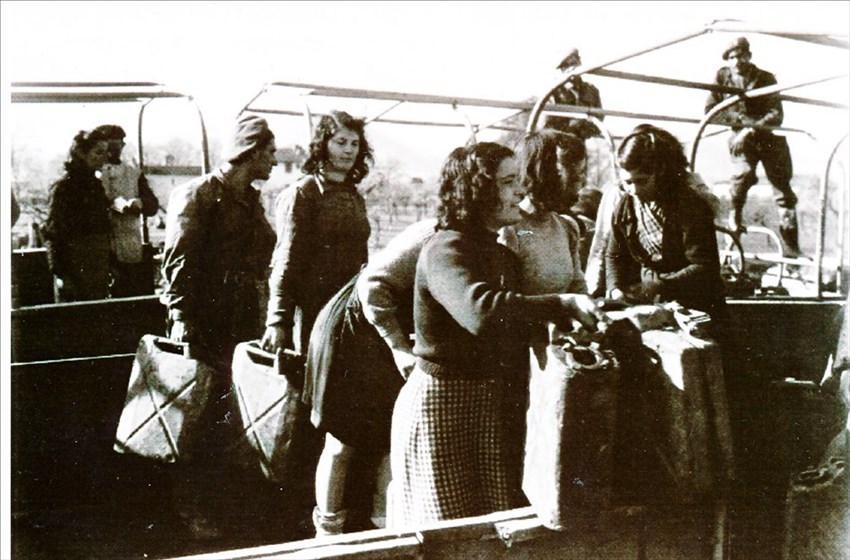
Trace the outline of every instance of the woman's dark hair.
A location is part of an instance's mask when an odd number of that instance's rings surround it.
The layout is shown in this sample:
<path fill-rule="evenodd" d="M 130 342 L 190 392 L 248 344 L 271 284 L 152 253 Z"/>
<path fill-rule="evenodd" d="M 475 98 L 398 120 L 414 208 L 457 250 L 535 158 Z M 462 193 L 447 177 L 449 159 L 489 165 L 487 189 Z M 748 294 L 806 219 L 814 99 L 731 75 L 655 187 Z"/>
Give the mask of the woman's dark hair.
<path fill-rule="evenodd" d="M 496 173 L 502 161 L 515 155 L 511 148 L 492 142 L 483 142 L 464 148 L 457 148 L 451 152 L 443 166 L 439 188 L 438 229 L 465 230 L 483 228 L 485 217 L 498 205 L 498 190 L 496 180 Z"/>
<path fill-rule="evenodd" d="M 558 147 L 563 151 L 562 157 L 571 170 L 571 176 L 577 176 L 577 168 L 579 163 L 586 160 L 587 154 L 585 145 L 581 138 L 573 134 L 546 128 L 528 133 L 522 138 L 521 149 L 521 180 L 529 196 L 540 209 L 565 212 L 577 201 L 578 187 L 574 188 L 575 192 L 567 192 L 562 188 L 560 175 L 558 169 Z"/>
<path fill-rule="evenodd" d="M 359 184 L 369 171 L 369 164 L 373 162 L 373 158 L 371 148 L 365 136 L 365 120 L 355 118 L 343 111 L 332 111 L 327 115 L 323 116 L 315 130 L 310 144 L 308 157 L 302 166 L 302 171 L 307 174 L 316 174 L 321 173 L 324 164 L 328 158 L 327 146 L 330 139 L 342 128 L 348 129 L 358 134 L 360 143 L 359 150 L 353 166 L 348 175 L 348 180 L 355 184 Z"/>
<path fill-rule="evenodd" d="M 678 139 L 668 131 L 649 124 L 641 124 L 636 127 L 622 142 L 618 150 L 618 157 L 620 167 L 631 172 L 654 173 L 661 192 L 666 193 L 678 188 L 687 184 L 689 169 L 689 164 L 682 145 Z"/>
<path fill-rule="evenodd" d="M 100 142 L 106 142 L 106 139 L 100 135 L 93 132 L 81 130 L 74 137 L 64 164 L 64 168 L 66 172 L 86 170 L 88 166 L 84 160 L 84 156 L 89 152 Z"/>
<path fill-rule="evenodd" d="M 99 126 L 93 130 L 91 134 L 99 139 L 108 141 L 113 139 L 117 140 L 121 140 L 125 138 L 126 134 L 123 128 L 117 125 L 108 124 Z"/>

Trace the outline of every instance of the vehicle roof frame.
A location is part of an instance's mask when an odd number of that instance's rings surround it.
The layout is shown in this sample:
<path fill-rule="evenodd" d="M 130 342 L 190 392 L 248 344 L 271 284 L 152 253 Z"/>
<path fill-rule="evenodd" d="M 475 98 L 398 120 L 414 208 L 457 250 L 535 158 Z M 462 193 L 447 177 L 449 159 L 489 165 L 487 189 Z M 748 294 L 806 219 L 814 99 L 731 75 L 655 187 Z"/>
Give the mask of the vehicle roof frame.
<path fill-rule="evenodd" d="M 140 166 L 144 163 L 143 142 L 143 121 L 145 109 L 150 102 L 157 99 L 186 99 L 194 108 L 199 119 L 201 138 L 202 172 L 207 173 L 210 167 L 208 135 L 204 118 L 200 108 L 192 95 L 172 89 L 167 89 L 166 85 L 156 82 L 12 82 L 11 103 L 141 103 L 138 118 L 138 154 Z"/>

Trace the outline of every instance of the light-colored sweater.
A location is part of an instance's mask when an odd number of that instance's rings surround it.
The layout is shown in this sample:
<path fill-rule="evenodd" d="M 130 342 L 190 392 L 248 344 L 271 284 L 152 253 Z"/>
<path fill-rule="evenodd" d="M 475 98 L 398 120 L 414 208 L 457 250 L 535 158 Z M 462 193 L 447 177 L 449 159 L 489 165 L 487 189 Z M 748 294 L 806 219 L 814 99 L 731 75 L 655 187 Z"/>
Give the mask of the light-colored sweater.
<path fill-rule="evenodd" d="M 527 295 L 560 293 L 586 293 L 586 287 L 584 274 L 581 268 L 578 247 L 579 228 L 571 218 L 565 217 L 550 211 L 540 211 L 531 207 L 529 212 L 523 211 L 523 219 L 516 224 L 502 228 L 498 240 L 518 255 L 521 263 L 521 283 L 520 292 Z"/>

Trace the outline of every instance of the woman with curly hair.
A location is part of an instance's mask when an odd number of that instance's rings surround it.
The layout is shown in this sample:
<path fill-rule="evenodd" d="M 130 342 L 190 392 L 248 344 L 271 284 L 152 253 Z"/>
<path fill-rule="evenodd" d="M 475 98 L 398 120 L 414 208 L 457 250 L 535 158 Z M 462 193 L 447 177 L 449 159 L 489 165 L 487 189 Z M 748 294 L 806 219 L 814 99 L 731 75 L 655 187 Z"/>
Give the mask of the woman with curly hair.
<path fill-rule="evenodd" d="M 74 138 L 65 163 L 63 176 L 51 186 L 49 212 L 44 230 L 50 266 L 54 277 L 54 293 L 57 302 L 104 299 L 109 296 L 110 281 L 109 266 L 110 244 L 110 203 L 96 172 L 107 162 L 108 146 L 106 141 L 86 131 L 80 131 Z"/>
<path fill-rule="evenodd" d="M 485 142 L 470 147 L 458 177 L 441 183 L 437 231 L 423 248 L 418 260 L 414 285 L 415 366 L 394 407 L 391 438 L 391 464 L 398 509 L 390 521 L 397 526 L 417 525 L 445 519 L 481 515 L 510 508 L 514 480 L 509 476 L 505 448 L 503 392 L 505 380 L 527 370 L 527 336 L 531 323 L 574 318 L 593 329 L 597 323 L 593 303 L 588 297 L 574 294 L 521 295 L 518 291 L 520 270 L 516 255 L 496 241 L 498 229 L 521 220 L 519 204 L 526 192 L 517 180 L 517 166 L 513 151 L 498 144 Z"/>
<path fill-rule="evenodd" d="M 281 193 L 276 204 L 276 223 L 277 243 L 273 254 L 266 328 L 262 343 L 265 349 L 272 351 L 290 348 L 300 353 L 305 353 L 313 323 L 324 304 L 357 273 L 367 260 L 370 226 L 364 200 L 356 187 L 367 174 L 373 156 L 364 132 L 365 122 L 340 111 L 332 111 L 320 119 L 309 147 L 309 156 L 302 166 L 303 177 Z"/>

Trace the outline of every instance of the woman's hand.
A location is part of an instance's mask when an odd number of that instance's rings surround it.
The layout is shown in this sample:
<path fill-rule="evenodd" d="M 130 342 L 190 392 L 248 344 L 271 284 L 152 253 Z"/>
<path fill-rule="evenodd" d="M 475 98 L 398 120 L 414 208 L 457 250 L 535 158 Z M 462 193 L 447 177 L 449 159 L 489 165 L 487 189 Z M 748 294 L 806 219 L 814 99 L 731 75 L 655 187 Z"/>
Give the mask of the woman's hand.
<path fill-rule="evenodd" d="M 181 320 L 173 320 L 170 331 L 170 337 L 174 342 L 181 343 L 187 343 L 193 341 L 194 336 L 193 329 L 190 328 L 189 324 Z"/>
<path fill-rule="evenodd" d="M 280 325 L 274 325 L 266 328 L 260 344 L 262 349 L 271 353 L 276 353 L 286 348 L 291 347 L 292 339 L 292 329 L 284 327 Z"/>
<path fill-rule="evenodd" d="M 651 304 L 655 303 L 660 294 L 662 285 L 660 281 L 655 280 L 633 284 L 626 289 L 625 298 L 632 303 L 642 303 Z"/>
<path fill-rule="evenodd" d="M 591 331 L 599 330 L 601 325 L 607 324 L 607 317 L 598 308 L 594 300 L 588 296 L 583 294 L 560 294 L 560 299 L 562 307 L 567 311 L 571 318 L 579 322 L 585 328 Z"/>

